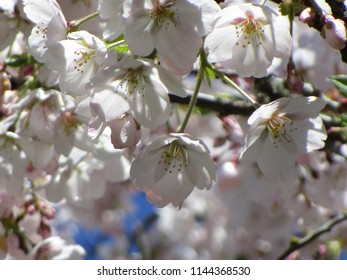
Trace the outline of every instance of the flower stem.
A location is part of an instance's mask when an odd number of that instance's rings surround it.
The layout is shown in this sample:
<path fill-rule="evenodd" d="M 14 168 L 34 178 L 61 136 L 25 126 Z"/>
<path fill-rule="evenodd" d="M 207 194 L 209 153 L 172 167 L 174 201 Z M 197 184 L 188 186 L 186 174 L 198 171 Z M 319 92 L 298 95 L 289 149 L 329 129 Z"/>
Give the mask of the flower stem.
<path fill-rule="evenodd" d="M 201 50 L 200 53 L 200 68 L 197 76 L 197 80 L 194 92 L 191 99 L 184 119 L 178 132 L 183 133 L 188 123 L 188 121 L 191 115 L 197 100 L 198 95 L 203 79 L 204 79 L 205 69 L 207 63 L 205 54 L 203 50 Z"/>
<path fill-rule="evenodd" d="M 229 78 L 222 72 L 216 69 L 214 66 L 210 65 L 209 64 L 209 68 L 213 70 L 216 75 L 219 76 L 222 81 L 230 85 L 231 86 L 241 94 L 247 100 L 256 108 L 259 108 L 260 106 L 258 102 L 254 100 L 251 96 L 242 89 L 233 81 Z"/>
<path fill-rule="evenodd" d="M 75 21 L 71 21 L 70 24 L 70 31 L 74 31 L 78 30 L 81 25 L 90 20 L 98 16 L 99 14 L 100 13 L 97 12 L 93 13 L 85 17 Z"/>
<path fill-rule="evenodd" d="M 121 41 L 113 42 L 107 45 L 107 49 L 110 49 L 114 47 L 118 46 L 126 42 L 123 40 L 119 40 Z"/>

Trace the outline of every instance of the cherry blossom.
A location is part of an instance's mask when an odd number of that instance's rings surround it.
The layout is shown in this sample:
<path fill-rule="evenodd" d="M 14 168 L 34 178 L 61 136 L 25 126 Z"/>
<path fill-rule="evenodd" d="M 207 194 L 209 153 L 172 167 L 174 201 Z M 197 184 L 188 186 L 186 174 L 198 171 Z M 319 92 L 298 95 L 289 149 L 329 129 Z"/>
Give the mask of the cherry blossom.
<path fill-rule="evenodd" d="M 283 16 L 278 16 L 269 8 L 265 6 L 258 6 L 248 3 L 239 5 L 231 5 L 223 9 L 215 16 L 214 29 L 206 38 L 205 43 L 205 48 L 208 53 L 208 60 L 212 63 L 218 63 L 227 70 L 232 70 L 242 77 L 250 77 L 248 76 L 261 77 L 267 75 L 267 70 L 271 65 L 274 57 L 287 58 L 291 55 L 291 37 L 289 31 L 288 19 Z"/>
<path fill-rule="evenodd" d="M 341 258 L 347 249 L 344 239 L 346 226 L 338 221 L 346 220 L 347 196 L 346 91 L 346 29 L 341 16 L 346 8 L 339 2 L 305 1 L 305 6 L 267 1 L 258 4 L 232 0 L 219 1 L 211 0 L 1 0 L 0 8 L 0 259 L 70 259 L 93 258 L 120 259 L 274 259 L 291 250 L 293 236 L 299 246 L 304 239 L 307 244 L 284 258 Z M 334 229 L 326 233 L 326 226 L 332 222 Z"/>
<path fill-rule="evenodd" d="M 48 66 L 52 69 L 60 72 L 59 86 L 61 90 L 77 96 L 86 94 L 86 90 L 85 86 L 96 73 L 102 69 L 107 60 L 107 49 L 104 43 L 97 37 L 85 31 L 78 31 L 69 34 L 67 40 L 60 41 L 53 49 L 54 54 L 49 58 Z"/>
<path fill-rule="evenodd" d="M 170 111 L 170 102 L 168 96 L 169 92 L 182 97 L 186 96 L 186 92 L 182 84 L 177 77 L 172 74 L 165 69 L 157 65 L 145 61 L 124 59 L 115 67 L 109 67 L 94 78 L 91 84 L 92 92 L 91 105 L 92 113 L 97 117 L 96 122 L 101 124 L 121 117 L 130 109 L 136 121 L 142 125 L 149 128 L 155 128 L 166 122 L 169 117 Z"/>
<path fill-rule="evenodd" d="M 130 171 L 130 175 L 136 185 L 142 189 L 146 193 L 148 200 L 160 207 L 162 207 L 170 203 L 177 207 L 181 206 L 183 202 L 192 191 L 194 187 L 201 189 L 210 189 L 215 179 L 215 168 L 210 156 L 207 146 L 200 140 L 194 140 L 187 134 L 178 134 L 172 133 L 168 136 L 164 136 L 147 145 L 140 153 L 133 162 Z"/>
<path fill-rule="evenodd" d="M 176 0 L 172 1 L 166 0 L 141 0 L 137 1 L 132 1 L 132 5 L 125 23 L 125 39 L 133 55 L 148 56 L 156 49 L 160 59 L 164 64 L 168 68 L 175 73 L 182 74 L 189 72 L 197 58 L 198 53 L 202 43 L 202 37 L 209 32 L 212 16 L 221 9 L 214 1 L 208 0 L 201 1 L 183 0 Z"/>
<path fill-rule="evenodd" d="M 298 154 L 307 153 L 324 147 L 324 141 L 327 137 L 325 128 L 320 117 L 318 116 L 318 112 L 325 106 L 325 102 L 321 99 L 314 97 L 304 97 L 299 96 L 288 98 L 284 97 L 262 106 L 254 112 L 247 122 L 250 126 L 247 134 L 245 146 L 241 155 L 241 159 L 249 161 L 256 161 L 258 166 L 265 176 L 274 179 L 288 178 L 295 173 L 295 158 Z"/>
<path fill-rule="evenodd" d="M 82 247 L 78 245 L 70 244 L 66 241 L 57 236 L 55 236 L 46 239 L 35 246 L 30 253 L 29 256 L 30 259 L 34 259 L 45 260 L 49 259 L 54 260 L 75 260 L 82 259 L 86 252 Z"/>
<path fill-rule="evenodd" d="M 24 11 L 29 19 L 36 24 L 32 31 L 30 37 L 29 35 L 28 43 L 31 53 L 37 61 L 42 62 L 46 62 L 48 58 L 49 52 L 50 47 L 51 47 L 59 41 L 65 39 L 67 31 L 67 24 L 64 16 L 58 3 L 54 0 L 35 1 L 33 0 L 23 0 L 24 7 Z"/>

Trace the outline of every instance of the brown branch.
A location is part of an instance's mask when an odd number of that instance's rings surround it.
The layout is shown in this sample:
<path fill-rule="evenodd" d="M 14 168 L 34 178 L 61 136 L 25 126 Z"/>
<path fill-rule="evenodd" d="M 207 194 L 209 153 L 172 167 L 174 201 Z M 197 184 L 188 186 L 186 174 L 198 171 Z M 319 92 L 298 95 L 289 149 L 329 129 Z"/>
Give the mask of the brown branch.
<path fill-rule="evenodd" d="M 278 258 L 279 260 L 283 260 L 287 258 L 290 254 L 315 240 L 323 234 L 331 231 L 333 227 L 347 220 L 347 212 L 346 212 L 339 215 L 332 219 L 324 225 L 321 227 L 311 232 L 311 233 L 300 239 L 291 241 L 289 246 Z"/>
<path fill-rule="evenodd" d="M 207 94 L 199 93 L 196 105 L 201 108 L 217 112 L 221 115 L 224 116 L 232 114 L 243 115 L 249 116 L 256 109 L 250 105 L 240 101 L 230 102 L 232 101 L 214 97 Z M 188 96 L 183 98 L 172 94 L 169 95 L 171 103 L 185 104 L 189 104 L 192 95 L 188 93 Z"/>

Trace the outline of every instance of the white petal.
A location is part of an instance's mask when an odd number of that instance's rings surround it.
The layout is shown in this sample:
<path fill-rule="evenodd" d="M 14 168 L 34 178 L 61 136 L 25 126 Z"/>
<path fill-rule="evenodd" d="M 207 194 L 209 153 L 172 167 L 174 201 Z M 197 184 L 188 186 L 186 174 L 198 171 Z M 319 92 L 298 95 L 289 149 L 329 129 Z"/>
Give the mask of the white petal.
<path fill-rule="evenodd" d="M 326 130 L 322 121 L 320 117 L 317 116 L 316 118 L 312 118 L 305 120 L 299 121 L 295 121 L 294 126 L 296 129 L 292 133 L 292 137 L 296 143 L 299 153 L 307 153 L 319 149 L 323 148 L 325 144 L 324 142 L 327 137 Z"/>
<path fill-rule="evenodd" d="M 105 40 L 114 40 L 116 39 L 123 33 L 124 29 L 123 25 L 123 21 L 122 17 L 118 16 L 114 16 L 108 21 L 103 31 L 103 36 Z"/>
<path fill-rule="evenodd" d="M 131 50 L 132 54 L 142 56 L 147 56 L 152 53 L 154 49 L 154 45 L 149 24 L 151 23 L 150 18 L 145 17 L 135 18 L 130 18 L 126 21 L 125 28 L 125 32 L 124 37 L 126 42 Z"/>
<path fill-rule="evenodd" d="M 263 149 L 259 156 L 258 161 L 258 166 L 262 172 L 268 179 L 277 181 L 286 180 L 292 177 L 295 172 L 295 155 L 287 152 L 288 151 L 279 144 L 277 149 L 271 141 L 269 137 L 264 143 Z"/>
<path fill-rule="evenodd" d="M 98 115 L 91 118 L 88 124 L 88 134 L 90 138 L 94 140 L 95 139 L 99 137 L 103 132 L 107 126 L 103 118 Z"/>
<path fill-rule="evenodd" d="M 296 96 L 298 97 L 289 98 L 289 102 L 281 111 L 286 114 L 286 116 L 292 120 L 301 120 L 316 116 L 320 110 L 321 110 L 325 107 L 326 103 L 325 101 L 320 98 L 319 98 L 312 96 L 306 97 L 300 96 Z"/>
<path fill-rule="evenodd" d="M 265 140 L 266 141 L 270 141 L 266 138 L 270 137 L 267 132 L 263 131 L 265 132 L 260 135 L 255 141 L 250 145 L 251 139 L 248 139 L 248 137 L 252 137 L 247 135 L 246 141 L 247 141 L 241 153 L 240 158 L 242 161 L 249 162 L 253 162 L 257 160 L 263 149 Z"/>
<path fill-rule="evenodd" d="M 145 153 L 139 157 L 138 157 L 132 162 L 130 170 L 130 175 L 136 185 L 141 188 L 145 188 L 149 187 L 159 181 L 165 174 L 165 172 L 157 173 L 157 168 L 162 171 L 161 166 L 158 166 L 162 155 L 163 151 L 159 149 L 149 155 L 148 153 Z"/>
<path fill-rule="evenodd" d="M 248 149 L 258 141 L 261 141 L 260 138 L 263 135 L 261 134 L 265 134 L 265 136 L 268 132 L 266 131 L 267 129 L 265 124 L 261 124 L 263 125 L 252 125 L 249 129 L 246 136 L 244 148 L 245 150 Z"/>
<path fill-rule="evenodd" d="M 59 13 L 58 15 L 54 16 L 48 24 L 47 29 L 47 40 L 46 44 L 49 48 L 51 45 L 56 43 L 66 38 L 67 30 L 67 26 L 66 22 L 64 18 L 63 19 Z"/>
<path fill-rule="evenodd" d="M 123 9 L 123 0 L 100 0 L 98 4 L 97 12 L 99 13 L 101 18 L 105 19 L 109 19 L 113 17 L 117 17 L 114 15 L 120 15 Z"/>
<path fill-rule="evenodd" d="M 47 51 L 47 47 L 46 45 L 47 37 L 46 33 L 42 32 L 42 28 L 46 28 L 48 23 L 42 22 L 40 24 L 39 22 L 39 27 L 35 26 L 32 30 L 31 34 L 28 39 L 28 44 L 30 51 L 30 52 L 37 61 L 42 63 L 46 62 L 47 58 L 46 59 Z"/>
<path fill-rule="evenodd" d="M 18 142 L 20 142 L 23 149 L 27 156 L 32 162 L 35 167 L 41 169 L 45 167 L 50 163 L 53 158 L 54 152 L 53 146 L 52 145 L 39 140 L 40 139 L 21 139 L 23 140 Z"/>
<path fill-rule="evenodd" d="M 95 92 L 90 102 L 92 113 L 100 116 L 105 122 L 109 122 L 115 119 L 120 117 L 129 110 L 129 104 L 124 97 L 119 94 L 115 93 L 113 88 L 105 86 L 104 88 L 98 88 L 94 90 Z"/>
<path fill-rule="evenodd" d="M 205 39 L 205 48 L 208 55 L 208 59 L 211 63 L 223 61 L 227 60 L 232 58 L 234 45 L 237 39 L 235 33 L 235 27 L 231 26 L 226 26 L 226 27 L 214 29 Z"/>
<path fill-rule="evenodd" d="M 209 154 L 203 154 L 195 152 L 190 150 L 188 153 L 188 166 L 185 168 L 188 176 L 193 185 L 201 189 L 205 189 L 203 188 L 210 189 L 212 184 L 215 180 L 215 167 Z"/>
<path fill-rule="evenodd" d="M 145 90 L 144 94 L 139 93 L 135 95 L 135 99 L 133 107 L 133 111 L 135 119 L 142 125 L 151 129 L 155 128 L 164 123 L 168 120 L 170 112 L 170 102 L 168 96 L 165 92 L 165 90 L 162 85 L 158 82 L 153 80 L 145 84 Z M 141 85 L 139 82 L 139 86 Z"/>
<path fill-rule="evenodd" d="M 275 56 L 281 58 L 289 58 L 291 54 L 292 46 L 292 39 L 289 30 L 289 22 L 287 17 L 285 16 L 281 16 L 277 17 L 273 17 L 273 25 L 272 23 L 274 38 L 274 43 L 276 51 L 276 52 Z"/>
<path fill-rule="evenodd" d="M 157 74 L 159 77 L 159 79 L 164 85 L 167 89 L 168 93 L 169 93 L 182 97 L 186 97 L 187 95 L 186 89 L 185 89 L 181 80 L 179 80 L 177 76 L 175 76 L 164 68 L 159 66 L 154 66 L 157 70 Z"/>
<path fill-rule="evenodd" d="M 205 143 L 201 140 L 200 139 L 196 140 L 191 139 L 191 137 L 189 134 L 181 133 L 172 133 L 169 135 L 171 135 L 178 138 L 179 139 L 179 143 L 183 146 L 188 150 L 189 150 L 200 153 L 209 153 L 209 150 Z"/>
<path fill-rule="evenodd" d="M 180 28 L 171 24 L 166 27 L 162 27 L 154 35 L 154 43 L 156 48 L 158 52 L 164 59 L 169 61 L 177 68 L 181 68 L 186 69 L 192 66 L 197 59 L 197 57 L 199 50 L 202 45 L 202 38 L 192 31 L 188 29 Z"/>
<path fill-rule="evenodd" d="M 249 118 L 247 123 L 250 125 L 257 125 L 261 123 L 263 123 L 267 120 L 270 119 L 273 114 L 277 111 L 279 111 L 279 108 L 284 106 L 289 103 L 289 98 L 280 98 L 270 103 L 266 104 L 263 105 L 254 112 Z"/>
<path fill-rule="evenodd" d="M 24 11 L 26 15 L 33 23 L 38 24 L 39 22 L 46 21 L 50 21 L 52 17 L 59 13 L 63 14 L 62 13 L 59 4 L 54 0 L 39 0 L 41 1 L 33 0 L 23 0 L 24 10 Z"/>
<path fill-rule="evenodd" d="M 163 178 L 147 191 L 147 197 L 151 203 L 155 203 L 159 207 L 163 207 L 172 202 L 175 205 L 179 205 L 189 196 L 195 186 L 190 182 L 185 170 L 183 168 L 182 172 L 167 173 Z"/>

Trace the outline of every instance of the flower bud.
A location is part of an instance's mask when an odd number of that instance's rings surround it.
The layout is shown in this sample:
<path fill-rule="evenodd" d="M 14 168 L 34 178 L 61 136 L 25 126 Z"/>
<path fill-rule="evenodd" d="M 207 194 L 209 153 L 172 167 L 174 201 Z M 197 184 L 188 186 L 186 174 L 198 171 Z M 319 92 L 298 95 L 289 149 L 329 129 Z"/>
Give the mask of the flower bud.
<path fill-rule="evenodd" d="M 287 83 L 290 90 L 296 93 L 300 93 L 303 89 L 304 85 L 304 82 L 302 77 L 295 67 L 294 63 L 290 62 L 289 62 L 287 66 Z"/>
<path fill-rule="evenodd" d="M 26 213 L 29 215 L 33 215 L 36 211 L 35 205 L 31 204 L 29 204 L 26 208 Z"/>
<path fill-rule="evenodd" d="M 323 36 L 327 41 L 330 46 L 335 49 L 343 49 L 346 45 L 347 36 L 346 31 L 345 23 L 340 19 L 336 19 L 332 16 L 331 15 L 327 15 L 322 19 L 325 23 L 322 31 L 323 35 Z"/>
<path fill-rule="evenodd" d="M 131 115 L 127 115 L 121 118 L 113 120 L 109 124 L 111 131 L 111 141 L 115 149 L 130 148 L 128 149 L 134 148 L 139 141 L 141 136 L 141 132 L 133 117 Z"/>
<path fill-rule="evenodd" d="M 311 25 L 313 22 L 316 16 L 316 14 L 314 10 L 310 7 L 308 7 L 305 9 L 300 13 L 299 20 L 304 23 L 307 24 Z"/>
<path fill-rule="evenodd" d="M 54 219 L 55 215 L 55 210 L 52 206 L 48 204 L 43 201 L 39 201 L 38 204 L 38 209 L 41 214 L 41 215 L 50 220 L 50 219 Z"/>

